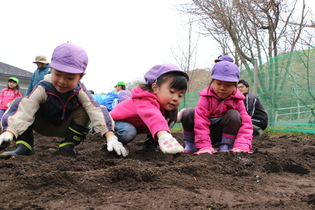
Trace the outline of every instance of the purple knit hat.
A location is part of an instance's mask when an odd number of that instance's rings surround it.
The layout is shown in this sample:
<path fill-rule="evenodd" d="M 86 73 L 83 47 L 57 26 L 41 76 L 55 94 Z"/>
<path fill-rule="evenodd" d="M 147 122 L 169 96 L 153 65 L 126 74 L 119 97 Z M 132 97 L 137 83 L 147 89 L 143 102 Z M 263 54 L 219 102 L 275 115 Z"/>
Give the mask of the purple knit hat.
<path fill-rule="evenodd" d="M 88 58 L 86 52 L 81 48 L 71 43 L 64 43 L 55 48 L 54 52 L 53 53 L 50 65 L 53 68 L 59 71 L 75 74 L 80 74 L 85 72 L 88 62 Z"/>
<path fill-rule="evenodd" d="M 160 65 L 156 65 L 149 70 L 144 76 L 145 80 L 147 84 L 151 84 L 155 82 L 155 80 L 159 78 L 162 75 L 171 72 L 178 72 L 182 73 L 186 78 L 188 82 L 189 78 L 189 77 L 187 73 L 179 69 L 176 65 L 170 64 L 162 64 Z"/>
<path fill-rule="evenodd" d="M 211 76 L 212 79 L 229 82 L 237 82 L 239 81 L 240 73 L 238 66 L 228 61 L 222 61 L 217 63 L 216 63 L 212 69 Z"/>
<path fill-rule="evenodd" d="M 221 55 L 223 56 L 219 56 L 215 61 L 215 62 L 224 61 L 228 61 L 233 63 L 234 61 L 235 60 L 231 57 L 227 55 Z"/>

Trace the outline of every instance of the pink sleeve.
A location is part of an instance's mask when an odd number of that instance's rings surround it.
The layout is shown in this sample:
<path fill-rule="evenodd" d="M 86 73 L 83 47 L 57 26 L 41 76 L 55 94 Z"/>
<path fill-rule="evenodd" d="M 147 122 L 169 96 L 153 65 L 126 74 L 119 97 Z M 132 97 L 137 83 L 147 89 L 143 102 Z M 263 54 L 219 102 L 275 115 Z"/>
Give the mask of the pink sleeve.
<path fill-rule="evenodd" d="M 160 107 L 160 103 L 159 105 L 158 101 L 152 100 L 141 100 L 137 105 L 136 111 L 138 115 L 148 128 L 153 136 L 155 137 L 157 132 L 164 130 L 170 133 L 170 129 L 167 123 L 167 121 L 161 112 Z"/>
<path fill-rule="evenodd" d="M 209 102 L 206 97 L 201 96 L 199 99 L 197 107 L 195 108 L 194 125 L 195 142 L 196 148 L 212 147 L 212 143 L 210 137 L 210 123 L 211 123 L 209 119 L 210 115 Z"/>
<path fill-rule="evenodd" d="M 237 107 L 240 114 L 242 118 L 242 124 L 236 137 L 234 144 L 234 148 L 239 148 L 249 152 L 252 147 L 253 130 L 252 125 L 251 117 L 248 114 L 245 108 L 243 101 L 239 101 L 238 107 Z"/>
<path fill-rule="evenodd" d="M 1 91 L 0 98 L 1 103 L 3 99 L 3 94 L 4 90 L 3 88 Z"/>
<path fill-rule="evenodd" d="M 22 95 L 18 90 L 16 93 L 16 97 L 14 98 L 22 97 Z"/>

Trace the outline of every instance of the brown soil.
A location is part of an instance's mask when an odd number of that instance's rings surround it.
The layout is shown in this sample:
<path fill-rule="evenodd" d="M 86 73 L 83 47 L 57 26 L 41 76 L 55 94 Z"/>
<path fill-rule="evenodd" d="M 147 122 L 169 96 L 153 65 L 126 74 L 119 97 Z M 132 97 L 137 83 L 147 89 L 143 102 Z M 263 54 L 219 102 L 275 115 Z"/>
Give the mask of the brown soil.
<path fill-rule="evenodd" d="M 199 156 L 188 154 L 167 155 L 160 152 L 142 152 L 142 145 L 145 135 L 140 135 L 129 145 L 130 153 L 127 158 L 122 158 L 112 154 L 101 154 L 100 149 L 104 141 L 99 135 L 89 134 L 87 140 L 77 147 L 78 155 L 71 155 L 56 152 L 56 148 L 60 139 L 35 135 L 37 153 L 32 157 L 16 156 L 7 159 L 2 157 L 0 161 L 0 209 L 145 209 L 290 209 L 315 209 L 315 142 L 311 136 L 300 138 L 292 136 L 285 136 L 277 138 L 261 137 L 253 139 L 253 154 L 218 153 L 213 155 L 205 154 Z M 177 139 L 181 139 L 181 134 L 173 134 Z M 11 144 L 6 150 L 13 149 L 15 145 Z"/>

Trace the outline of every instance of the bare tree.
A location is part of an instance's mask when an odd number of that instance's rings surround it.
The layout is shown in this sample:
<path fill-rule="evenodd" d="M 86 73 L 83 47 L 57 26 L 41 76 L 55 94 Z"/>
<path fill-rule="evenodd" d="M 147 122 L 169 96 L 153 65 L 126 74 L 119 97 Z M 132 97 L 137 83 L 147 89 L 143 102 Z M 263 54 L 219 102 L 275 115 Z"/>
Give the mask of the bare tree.
<path fill-rule="evenodd" d="M 193 75 L 194 76 L 192 71 L 190 72 L 189 71 L 194 69 L 195 68 L 197 52 L 197 48 L 199 37 L 195 38 L 192 34 L 199 35 L 193 31 L 194 22 L 192 18 L 188 16 L 188 20 L 186 24 L 185 22 L 182 26 L 185 32 L 184 36 L 182 38 L 181 42 L 177 44 L 176 48 L 171 48 L 172 53 L 174 58 L 181 69 L 187 73 L 191 73 L 190 74 L 190 79 L 188 83 L 188 88 L 187 92 L 189 92 L 189 85 L 192 80 Z"/>
<path fill-rule="evenodd" d="M 264 97 L 266 105 L 275 110 L 280 105 L 281 91 L 285 86 L 289 73 L 291 63 L 291 59 L 287 59 L 279 65 L 278 60 L 274 57 L 282 54 L 291 52 L 302 49 L 311 43 L 306 43 L 304 37 L 306 27 L 311 27 L 314 23 L 307 25 L 310 13 L 306 10 L 305 1 L 295 0 L 196 0 L 192 0 L 192 3 L 184 7 L 183 11 L 197 17 L 204 30 L 202 33 L 210 36 L 220 43 L 222 51 L 233 55 L 235 59 L 236 64 L 244 68 L 244 72 L 253 80 L 254 76 L 253 67 L 255 61 L 258 61 L 259 68 L 257 86 L 257 92 Z M 272 116 L 272 109 L 270 113 Z"/>

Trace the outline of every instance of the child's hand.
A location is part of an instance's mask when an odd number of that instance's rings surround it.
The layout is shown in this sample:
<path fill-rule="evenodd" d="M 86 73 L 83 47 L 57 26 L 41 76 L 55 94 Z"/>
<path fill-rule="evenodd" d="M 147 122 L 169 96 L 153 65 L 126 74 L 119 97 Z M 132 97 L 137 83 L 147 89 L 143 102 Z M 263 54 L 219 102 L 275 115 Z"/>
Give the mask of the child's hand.
<path fill-rule="evenodd" d="M 211 147 L 206 147 L 202 148 L 198 151 L 193 154 L 198 155 L 205 153 L 213 154 L 217 152 L 216 150 L 215 150 Z"/>
<path fill-rule="evenodd" d="M 234 149 L 230 150 L 230 152 L 239 153 L 247 153 L 251 154 L 253 153 L 244 149 L 238 148 L 232 148 Z"/>
<path fill-rule="evenodd" d="M 5 142 L 11 142 L 13 139 L 13 134 L 11 132 L 7 131 L 3 132 L 0 136 L 0 146 Z"/>
<path fill-rule="evenodd" d="M 121 156 L 126 157 L 128 154 L 127 150 L 124 147 L 121 142 L 119 142 L 116 136 L 112 135 L 112 136 L 107 137 L 107 150 L 110 152 L 114 150 L 115 150 L 115 152 L 119 155 L 123 155 Z"/>
<path fill-rule="evenodd" d="M 172 154 L 181 153 L 185 150 L 184 149 L 173 136 L 169 133 L 164 133 L 166 134 L 161 135 L 158 140 L 159 145 L 162 152 L 166 154 Z"/>
<path fill-rule="evenodd" d="M 183 114 L 186 109 L 187 108 L 184 108 L 178 112 L 177 117 L 176 123 L 181 123 L 182 117 Z"/>

